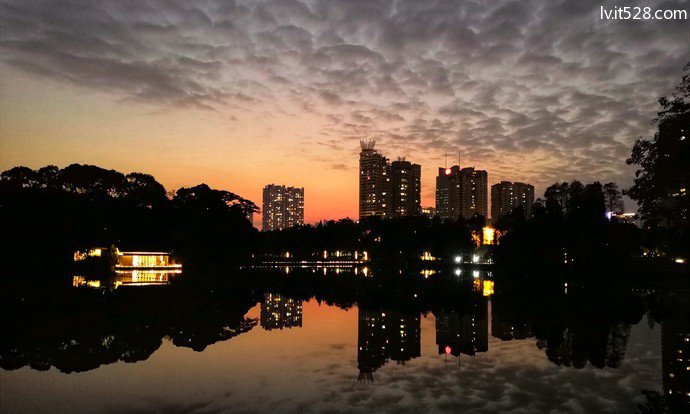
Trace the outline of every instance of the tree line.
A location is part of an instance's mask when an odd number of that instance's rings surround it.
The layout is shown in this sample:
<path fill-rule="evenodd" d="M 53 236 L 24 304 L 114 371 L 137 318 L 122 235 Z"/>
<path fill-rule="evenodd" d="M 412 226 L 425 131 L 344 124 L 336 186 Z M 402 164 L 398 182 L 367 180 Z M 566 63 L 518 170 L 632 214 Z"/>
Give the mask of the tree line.
<path fill-rule="evenodd" d="M 6 274 L 29 276 L 69 268 L 74 249 L 113 246 L 135 250 L 173 250 L 186 264 L 202 266 L 212 258 L 215 262 L 234 263 L 245 258 L 258 235 L 248 220 L 248 214 L 259 210 L 254 203 L 230 191 L 212 189 L 205 184 L 179 189 L 169 195 L 163 186 L 151 175 L 140 173 L 127 174 L 90 165 L 73 164 L 61 169 L 52 165 L 35 170 L 25 167 L 15 167 L 0 174 L 0 226 L 2 233 L 0 255 Z"/>

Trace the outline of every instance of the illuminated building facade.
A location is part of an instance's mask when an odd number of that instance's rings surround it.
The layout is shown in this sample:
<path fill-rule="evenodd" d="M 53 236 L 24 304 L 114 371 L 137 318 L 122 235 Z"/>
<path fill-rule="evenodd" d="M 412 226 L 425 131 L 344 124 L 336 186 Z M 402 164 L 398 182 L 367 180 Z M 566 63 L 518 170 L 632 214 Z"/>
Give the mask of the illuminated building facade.
<path fill-rule="evenodd" d="M 264 294 L 264 300 L 261 305 L 260 320 L 260 326 L 266 330 L 280 329 L 296 327 L 302 327 L 302 301 L 296 301 L 293 299 L 284 297 L 280 295 L 269 293 Z"/>
<path fill-rule="evenodd" d="M 402 159 L 398 159 L 390 164 L 391 195 L 391 207 L 393 216 L 417 215 L 421 214 L 421 166 Z"/>
<path fill-rule="evenodd" d="M 183 266 L 168 252 L 121 251 L 115 247 L 111 248 L 102 247 L 98 248 L 93 248 L 82 251 L 75 251 L 73 255 L 75 262 L 80 262 L 88 259 L 107 260 L 116 269 L 179 269 Z"/>
<path fill-rule="evenodd" d="M 504 215 L 509 213 L 515 208 L 521 205 L 524 206 L 526 214 L 529 217 L 534 200 L 534 187 L 529 184 L 518 182 L 502 181 L 491 186 L 491 218 L 495 220 Z"/>
<path fill-rule="evenodd" d="M 302 225 L 304 224 L 304 188 L 290 187 L 286 187 L 286 201 L 285 205 L 286 217 L 286 228 Z"/>
<path fill-rule="evenodd" d="M 262 221 L 262 231 L 279 230 L 291 227 L 304 224 L 304 188 L 288 187 L 281 185 L 270 184 L 263 188 Z"/>
<path fill-rule="evenodd" d="M 440 168 L 436 180 L 436 214 L 445 219 L 456 219 L 460 214 L 460 210 L 459 197 L 460 193 L 459 188 L 459 166 L 455 166 L 448 168 Z"/>
<path fill-rule="evenodd" d="M 390 187 L 391 185 L 389 172 L 390 168 L 389 163 L 387 158 L 377 152 L 375 148 L 375 140 L 370 139 L 360 141 L 361 147 L 359 169 L 359 215 L 360 219 L 367 217 L 376 216 L 384 218 L 391 216 Z"/>
<path fill-rule="evenodd" d="M 394 216 L 421 215 L 421 166 L 402 159 L 390 163 L 388 158 L 377 152 L 375 148 L 375 139 L 360 140 L 361 148 L 359 170 L 359 218 L 375 217 L 388 218 Z"/>
<path fill-rule="evenodd" d="M 429 217 L 434 217 L 436 214 L 436 208 L 434 207 L 422 207 L 421 211 L 422 213 L 422 215 Z"/>
<path fill-rule="evenodd" d="M 476 170 L 472 167 L 462 168 L 456 165 L 449 168 L 439 168 L 439 173 L 436 180 L 436 212 L 441 218 L 454 220 L 461 216 L 465 219 L 470 219 L 476 212 L 487 218 L 488 210 L 488 173 L 483 170 Z"/>
<path fill-rule="evenodd" d="M 472 167 L 460 169 L 460 198 L 461 206 L 460 211 L 463 218 L 468 219 L 477 213 L 485 217 L 488 215 L 488 175 L 487 171 L 481 170 L 476 170 Z"/>
<path fill-rule="evenodd" d="M 419 314 L 405 314 L 397 312 L 381 311 L 369 311 L 359 307 L 358 344 L 358 357 L 359 381 L 373 382 L 373 372 L 391 360 L 397 361 L 398 364 L 402 364 L 421 355 L 421 319 Z"/>

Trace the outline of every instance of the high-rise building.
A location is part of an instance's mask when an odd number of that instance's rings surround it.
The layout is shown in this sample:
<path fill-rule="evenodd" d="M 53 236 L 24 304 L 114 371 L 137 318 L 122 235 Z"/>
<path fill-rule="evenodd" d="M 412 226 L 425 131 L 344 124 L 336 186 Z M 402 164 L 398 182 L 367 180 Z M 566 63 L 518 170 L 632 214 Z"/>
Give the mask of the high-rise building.
<path fill-rule="evenodd" d="M 390 185 L 389 166 L 388 159 L 375 150 L 375 140 L 370 139 L 360 141 L 361 146 L 359 176 L 359 217 L 362 218 L 374 216 L 383 217 L 389 217 L 391 212 L 390 199 Z"/>
<path fill-rule="evenodd" d="M 304 188 L 288 187 L 281 185 L 270 184 L 263 188 L 262 223 L 262 231 L 279 230 L 302 224 L 304 223 Z"/>
<path fill-rule="evenodd" d="M 460 215 L 465 219 L 470 219 L 476 212 L 486 217 L 488 212 L 488 173 L 483 170 L 476 170 L 472 167 L 462 168 L 456 165 L 449 168 L 439 168 L 439 174 L 436 180 L 436 213 L 443 219 L 457 219 Z"/>
<path fill-rule="evenodd" d="M 421 214 L 421 166 L 407 161 L 402 157 L 390 164 L 391 202 L 392 215 L 396 216 L 417 215 Z"/>
<path fill-rule="evenodd" d="M 288 228 L 304 224 L 304 188 L 286 187 L 285 196 L 286 201 L 285 206 L 286 215 L 285 218 L 286 227 Z"/>
<path fill-rule="evenodd" d="M 375 141 L 370 139 L 360 141 L 361 147 L 359 177 L 359 219 L 375 216 L 385 218 L 395 216 L 416 215 L 421 214 L 421 166 L 402 159 L 390 163 L 387 158 L 375 150 Z"/>
<path fill-rule="evenodd" d="M 460 193 L 459 188 L 459 166 L 454 166 L 449 168 L 439 168 L 439 172 L 436 181 L 436 214 L 444 219 L 456 219 L 460 214 L 460 210 L 459 197 Z"/>
<path fill-rule="evenodd" d="M 527 215 L 531 214 L 531 208 L 534 202 L 534 188 L 532 185 L 519 182 L 500 181 L 502 182 L 495 184 L 491 187 L 491 217 L 494 221 L 501 216 L 507 214 L 515 208 L 521 205 L 524 207 Z"/>
<path fill-rule="evenodd" d="M 488 214 L 488 175 L 486 171 L 482 170 L 475 170 L 473 166 L 460 170 L 461 186 L 461 215 L 466 219 L 470 219 L 476 212 L 487 218 Z"/>

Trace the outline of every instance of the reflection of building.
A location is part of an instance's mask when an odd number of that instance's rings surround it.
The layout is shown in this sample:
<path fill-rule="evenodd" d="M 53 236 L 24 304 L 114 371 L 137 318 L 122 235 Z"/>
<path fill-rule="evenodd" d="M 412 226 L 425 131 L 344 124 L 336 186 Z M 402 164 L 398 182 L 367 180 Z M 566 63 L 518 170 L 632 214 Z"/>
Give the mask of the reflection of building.
<path fill-rule="evenodd" d="M 526 339 L 534 336 L 530 324 L 523 322 L 512 322 L 504 321 L 496 311 L 494 307 L 492 313 L 491 328 L 492 336 L 503 341 Z"/>
<path fill-rule="evenodd" d="M 534 200 L 534 189 L 533 185 L 517 182 L 502 181 L 491 186 L 491 218 L 495 220 L 511 211 L 520 205 L 524 206 L 526 215 L 529 216 Z"/>
<path fill-rule="evenodd" d="M 277 294 L 268 293 L 264 295 L 264 300 L 261 305 L 260 320 L 260 326 L 267 330 L 289 328 L 302 326 L 302 301 L 296 301 L 290 298 L 287 298 Z"/>
<path fill-rule="evenodd" d="M 421 348 L 420 343 L 421 335 L 420 314 L 414 315 L 386 311 L 374 312 L 359 308 L 358 355 L 359 381 L 373 381 L 373 372 L 384 365 L 389 360 L 394 360 L 401 364 L 420 356 Z"/>
<path fill-rule="evenodd" d="M 670 316 L 662 321 L 661 325 L 663 386 L 665 398 L 669 406 L 671 413 L 686 411 L 690 405 L 690 300 L 684 299 L 672 304 Z"/>
<path fill-rule="evenodd" d="M 439 174 L 436 180 L 436 212 L 443 219 L 456 219 L 461 215 L 464 219 L 468 219 L 477 213 L 486 217 L 488 212 L 488 199 L 487 195 L 488 185 L 488 176 L 486 171 L 474 169 L 474 166 L 461 169 L 458 165 L 447 168 L 439 168 Z"/>
<path fill-rule="evenodd" d="M 449 354 L 455 356 L 462 354 L 471 355 L 488 351 L 488 300 L 483 297 L 473 302 L 468 312 L 462 315 L 459 310 L 441 310 L 436 317 L 436 341 L 439 350 L 439 354 Z"/>
<path fill-rule="evenodd" d="M 288 187 L 281 185 L 270 184 L 263 188 L 262 223 L 262 231 L 279 230 L 304 224 L 304 188 Z"/>
<path fill-rule="evenodd" d="M 388 159 L 375 150 L 375 140 L 361 140 L 361 146 L 359 170 L 359 215 L 360 219 L 371 216 L 386 217 L 390 217 L 390 179 Z"/>
<path fill-rule="evenodd" d="M 392 214 L 396 216 L 417 215 L 421 214 L 421 166 L 399 158 L 398 160 L 391 163 L 390 168 L 391 190 L 391 202 Z"/>

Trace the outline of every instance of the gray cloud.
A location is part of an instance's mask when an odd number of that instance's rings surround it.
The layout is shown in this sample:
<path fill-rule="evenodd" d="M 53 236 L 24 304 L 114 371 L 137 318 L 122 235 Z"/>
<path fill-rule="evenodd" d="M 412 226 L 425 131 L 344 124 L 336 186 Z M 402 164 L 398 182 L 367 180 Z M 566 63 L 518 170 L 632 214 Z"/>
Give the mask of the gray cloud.
<path fill-rule="evenodd" d="M 1 0 L 0 11 L 2 62 L 30 73 L 82 87 L 110 92 L 119 99 L 167 108 L 205 108 L 241 121 L 244 114 L 275 105 L 278 112 L 296 115 L 307 111 L 324 122 L 318 141 L 334 139 L 340 144 L 332 150 L 349 154 L 359 138 L 372 136 L 394 157 L 397 150 L 426 165 L 441 164 L 444 152 L 462 151 L 465 162 L 492 169 L 503 179 L 510 175 L 542 186 L 552 181 L 575 178 L 630 181 L 630 171 L 623 162 L 635 137 L 649 134 L 657 98 L 670 92 L 689 56 L 687 21 L 600 21 L 598 1 L 350 1 L 321 0 L 225 1 L 73 1 L 69 2 Z M 687 9 L 687 0 L 626 2 L 650 7 Z M 519 159 L 532 165 L 515 166 Z"/>

